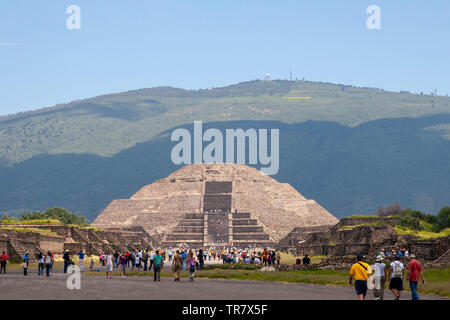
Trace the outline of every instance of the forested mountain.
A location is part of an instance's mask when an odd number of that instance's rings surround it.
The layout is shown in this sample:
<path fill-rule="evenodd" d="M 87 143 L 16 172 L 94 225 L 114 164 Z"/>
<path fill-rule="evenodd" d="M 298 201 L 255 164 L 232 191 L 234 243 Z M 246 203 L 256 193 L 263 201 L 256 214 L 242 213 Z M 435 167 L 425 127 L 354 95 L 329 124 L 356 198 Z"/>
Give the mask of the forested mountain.
<path fill-rule="evenodd" d="M 280 171 L 274 178 L 291 184 L 302 194 L 317 201 L 338 217 L 364 213 L 374 213 L 378 206 L 399 202 L 405 207 L 411 207 L 435 214 L 441 207 L 450 203 L 450 110 L 450 98 L 446 97 L 387 92 L 383 90 L 313 82 L 312 81 L 252 81 L 221 88 L 194 91 L 165 87 L 138 90 L 102 96 L 30 112 L 0 117 L 0 211 L 15 214 L 57 206 L 65 207 L 92 220 L 112 199 L 129 197 L 141 187 L 169 174 L 178 168 L 170 162 L 170 152 L 174 144 L 170 139 L 170 132 L 180 125 L 191 130 L 194 119 L 208 122 L 203 127 L 228 128 L 280 128 Z"/>

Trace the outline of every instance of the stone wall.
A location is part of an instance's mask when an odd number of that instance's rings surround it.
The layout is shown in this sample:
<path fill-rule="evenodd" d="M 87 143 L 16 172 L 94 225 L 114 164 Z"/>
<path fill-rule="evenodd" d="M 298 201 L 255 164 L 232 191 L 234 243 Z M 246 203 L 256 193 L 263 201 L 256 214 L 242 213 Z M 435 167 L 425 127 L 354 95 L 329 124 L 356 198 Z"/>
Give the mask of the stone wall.
<path fill-rule="evenodd" d="M 54 254 L 61 254 L 65 251 L 64 250 L 65 237 L 61 236 L 49 235 L 40 234 L 39 237 L 39 247 L 45 251 L 51 250 Z"/>
<path fill-rule="evenodd" d="M 448 237 L 444 237 L 432 240 L 425 241 L 417 240 L 414 241 L 409 244 L 409 252 L 415 254 L 419 258 L 427 260 L 435 260 L 442 256 L 450 247 L 450 236 L 446 236 Z"/>
<path fill-rule="evenodd" d="M 299 243 L 307 239 L 308 235 L 315 233 L 317 234 L 326 232 L 333 226 L 325 225 L 324 226 L 302 227 L 296 227 L 290 232 L 282 239 L 278 242 L 276 246 L 277 250 L 282 250 L 286 251 L 286 250 L 295 248 Z"/>
<path fill-rule="evenodd" d="M 86 247 L 83 243 L 79 243 L 76 242 L 72 243 L 64 243 L 64 251 L 67 250 L 69 250 L 69 252 L 72 256 L 76 255 L 81 251 L 79 250 L 83 250 L 83 252 L 87 253 Z"/>
<path fill-rule="evenodd" d="M 336 225 L 337 228 L 344 226 L 353 226 L 360 225 L 371 224 L 379 222 L 383 222 L 395 224 L 399 224 L 400 222 L 400 218 L 393 217 L 391 218 L 383 218 L 375 216 L 368 216 L 366 217 L 346 217 L 341 219 Z"/>
<path fill-rule="evenodd" d="M 8 255 L 8 244 L 9 242 L 7 238 L 0 238 L 0 255 L 4 250 Z"/>

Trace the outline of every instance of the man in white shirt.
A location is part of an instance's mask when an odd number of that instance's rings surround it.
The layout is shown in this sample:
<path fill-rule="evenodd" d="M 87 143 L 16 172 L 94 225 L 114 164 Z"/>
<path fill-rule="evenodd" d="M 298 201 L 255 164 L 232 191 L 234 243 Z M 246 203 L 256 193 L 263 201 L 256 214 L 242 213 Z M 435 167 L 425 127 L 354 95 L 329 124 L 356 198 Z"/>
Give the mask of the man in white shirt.
<path fill-rule="evenodd" d="M 108 280 L 110 277 L 110 273 L 112 276 L 113 266 L 113 256 L 111 252 L 108 252 L 107 256 L 106 254 L 106 275 Z"/>
<path fill-rule="evenodd" d="M 150 259 L 149 257 L 150 261 L 149 270 L 148 268 L 149 272 L 152 268 L 154 260 L 154 255 L 155 255 L 153 251 L 150 253 Z"/>
<path fill-rule="evenodd" d="M 390 281 L 389 288 L 395 296 L 395 300 L 400 300 L 401 291 L 403 290 L 403 283 L 404 265 L 399 261 L 399 257 L 397 254 L 395 261 L 390 265 L 388 278 L 390 278 Z"/>

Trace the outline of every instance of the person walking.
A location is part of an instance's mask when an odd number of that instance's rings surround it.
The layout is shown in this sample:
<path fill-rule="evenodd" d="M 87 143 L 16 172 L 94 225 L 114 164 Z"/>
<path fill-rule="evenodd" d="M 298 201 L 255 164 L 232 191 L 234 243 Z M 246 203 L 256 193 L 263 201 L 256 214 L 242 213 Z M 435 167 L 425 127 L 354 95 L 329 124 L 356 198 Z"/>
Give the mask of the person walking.
<path fill-rule="evenodd" d="M 280 252 L 279 252 L 277 254 L 276 252 L 276 257 L 277 269 L 279 267 L 281 258 Z"/>
<path fill-rule="evenodd" d="M 422 267 L 419 261 L 416 260 L 416 258 L 415 254 L 411 254 L 410 257 L 411 261 L 410 261 L 407 275 L 407 279 L 408 279 L 411 291 L 412 296 L 412 300 L 419 300 L 419 297 L 417 291 L 418 287 L 419 275 L 419 273 L 422 279 L 422 284 L 426 283 L 425 282 L 423 271 Z"/>
<path fill-rule="evenodd" d="M 191 283 L 194 279 L 196 269 L 195 266 L 195 256 L 191 248 L 188 253 L 187 262 L 189 266 L 189 281 L 191 281 Z"/>
<path fill-rule="evenodd" d="M 137 258 L 137 262 L 138 266 L 136 266 L 140 269 L 142 269 L 142 260 L 143 252 L 141 249 L 137 254 L 138 260 Z"/>
<path fill-rule="evenodd" d="M 149 269 L 149 271 L 151 270 L 154 263 L 154 259 L 155 253 L 152 252 L 154 251 L 152 251 L 149 256 L 150 263 L 148 271 Z M 159 255 L 159 252 L 157 249 L 158 253 Z"/>
<path fill-rule="evenodd" d="M 63 256 L 64 262 L 64 273 L 67 273 L 67 271 L 70 261 L 70 257 L 69 250 L 65 250 L 65 252 Z"/>
<path fill-rule="evenodd" d="M 204 258 L 203 251 L 202 249 L 199 249 L 198 258 L 199 265 L 199 269 L 203 269 L 204 262 Z"/>
<path fill-rule="evenodd" d="M 142 259 L 144 266 L 144 271 L 147 271 L 148 261 L 149 257 L 148 250 L 147 248 L 144 253 L 143 251 L 142 258 Z"/>
<path fill-rule="evenodd" d="M 28 275 L 27 270 L 28 272 L 29 260 L 29 252 L 27 249 L 25 255 L 24 253 L 23 262 L 24 276 L 27 276 Z"/>
<path fill-rule="evenodd" d="M 130 267 L 130 253 L 128 250 L 126 254 L 127 262 L 127 267 Z"/>
<path fill-rule="evenodd" d="M 131 271 L 134 271 L 134 269 L 136 265 L 136 254 L 134 250 L 133 249 L 130 253 L 129 258 L 131 261 Z"/>
<path fill-rule="evenodd" d="M 263 252 L 262 253 L 262 259 L 264 266 L 267 265 L 268 261 L 268 253 L 267 248 L 264 248 Z"/>
<path fill-rule="evenodd" d="M 402 290 L 403 292 L 403 285 L 404 265 L 399 261 L 400 257 L 401 256 L 397 255 L 394 262 L 391 263 L 389 270 L 389 274 L 388 278 L 390 278 L 389 288 L 395 296 L 395 300 L 400 300 L 401 292 Z"/>
<path fill-rule="evenodd" d="M 54 262 L 54 256 L 52 252 L 50 251 L 52 250 L 48 250 L 49 255 L 50 253 L 51 258 L 50 271 L 49 269 L 50 275 L 52 275 Z"/>
<path fill-rule="evenodd" d="M 137 253 L 135 257 L 135 265 L 137 270 L 139 271 L 141 266 L 141 262 L 140 260 L 139 253 Z"/>
<path fill-rule="evenodd" d="M 160 277 L 161 267 L 162 257 L 159 253 L 159 250 L 156 250 L 156 252 L 154 255 L 152 260 L 151 261 L 151 266 L 153 263 L 154 277 L 154 281 L 160 281 Z"/>
<path fill-rule="evenodd" d="M 2 251 L 2 254 L 0 256 L 0 274 L 1 274 L 3 270 L 3 273 L 6 273 L 6 265 L 8 260 L 8 256 L 5 251 Z"/>
<path fill-rule="evenodd" d="M 380 254 L 376 259 L 376 263 L 374 264 L 375 268 L 375 273 L 373 281 L 374 286 L 373 293 L 376 300 L 383 300 L 384 298 L 384 291 L 386 279 L 386 267 L 385 263 L 381 262 L 383 261 L 383 258 Z"/>
<path fill-rule="evenodd" d="M 119 259 L 120 255 L 118 251 L 116 250 L 114 253 L 114 263 L 113 267 L 116 268 L 118 268 L 119 264 Z"/>
<path fill-rule="evenodd" d="M 102 251 L 99 255 L 99 262 L 103 268 L 105 266 L 104 261 L 104 255 Z"/>
<path fill-rule="evenodd" d="M 93 258 L 91 258 L 90 263 L 90 264 L 89 268 L 91 272 L 94 271 L 94 262 Z"/>
<path fill-rule="evenodd" d="M 119 259 L 120 267 L 121 265 L 122 278 L 125 278 L 126 269 L 128 261 L 126 254 L 122 253 Z"/>
<path fill-rule="evenodd" d="M 53 262 L 54 264 L 54 258 L 50 250 L 49 250 L 45 258 L 46 278 L 50 276 L 50 272 L 52 268 Z"/>
<path fill-rule="evenodd" d="M 81 272 L 83 272 L 84 268 L 84 259 L 85 255 L 82 249 L 81 249 L 78 255 L 79 257 L 79 267 Z"/>
<path fill-rule="evenodd" d="M 179 250 L 177 250 L 173 258 L 172 265 L 172 270 L 174 278 L 174 281 L 178 281 L 179 282 L 181 278 L 182 263 L 182 259 Z"/>
<path fill-rule="evenodd" d="M 43 276 L 45 265 L 44 260 L 44 256 L 42 252 L 39 252 L 37 257 L 38 263 L 38 276 Z"/>
<path fill-rule="evenodd" d="M 107 252 L 105 259 L 106 267 L 106 276 L 108 280 L 110 279 L 110 275 L 112 275 L 113 267 L 113 256 L 111 252 Z"/>
<path fill-rule="evenodd" d="M 363 262 L 363 255 L 359 254 L 357 256 L 357 262 L 353 264 L 350 270 L 349 284 L 351 287 L 353 276 L 355 280 L 355 290 L 360 300 L 365 300 L 367 292 L 367 280 L 370 274 L 372 273 L 370 267 L 367 263 Z"/>
<path fill-rule="evenodd" d="M 182 257 L 182 270 L 185 271 L 186 269 L 187 254 L 186 250 L 183 250 L 181 257 Z"/>

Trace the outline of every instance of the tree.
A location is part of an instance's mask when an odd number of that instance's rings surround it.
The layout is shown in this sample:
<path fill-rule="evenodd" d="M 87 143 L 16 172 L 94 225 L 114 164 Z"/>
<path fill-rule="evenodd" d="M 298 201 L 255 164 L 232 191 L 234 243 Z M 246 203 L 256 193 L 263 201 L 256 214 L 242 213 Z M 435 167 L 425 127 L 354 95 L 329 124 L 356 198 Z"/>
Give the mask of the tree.
<path fill-rule="evenodd" d="M 439 229 L 437 230 L 441 231 L 442 230 L 450 227 L 450 206 L 448 206 L 441 208 L 441 209 L 437 215 L 437 225 Z"/>
<path fill-rule="evenodd" d="M 397 215 L 401 215 L 402 213 L 402 209 L 400 204 L 398 203 L 393 204 L 395 205 L 390 205 L 385 208 L 384 208 L 380 206 L 375 214 L 380 217 L 385 217 Z"/>
<path fill-rule="evenodd" d="M 59 221 L 64 224 L 73 224 L 81 226 L 88 226 L 89 224 L 87 220 L 83 216 L 79 216 L 68 210 L 64 208 L 56 207 L 52 208 L 48 208 L 43 212 L 37 211 L 26 213 L 22 215 L 21 220 L 49 219 L 55 219 Z"/>

